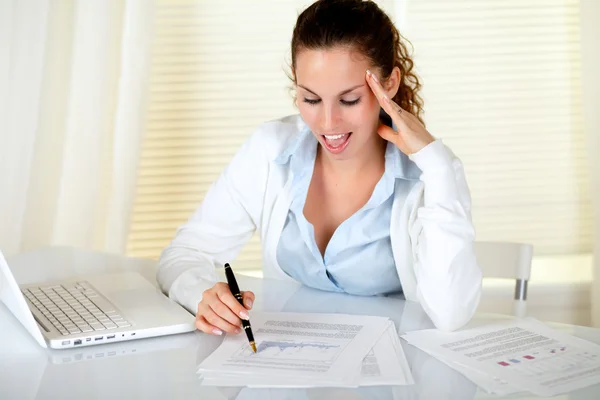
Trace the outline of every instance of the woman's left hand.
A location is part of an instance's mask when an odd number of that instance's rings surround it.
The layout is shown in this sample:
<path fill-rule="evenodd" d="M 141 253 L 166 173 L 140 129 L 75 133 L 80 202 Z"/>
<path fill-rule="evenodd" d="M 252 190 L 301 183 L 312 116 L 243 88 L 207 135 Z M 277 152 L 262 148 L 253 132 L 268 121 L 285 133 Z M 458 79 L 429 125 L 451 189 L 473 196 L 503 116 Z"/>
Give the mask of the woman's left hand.
<path fill-rule="evenodd" d="M 405 154 L 409 155 L 417 152 L 435 140 L 416 117 L 407 111 L 402 109 L 399 105 L 389 98 L 377 78 L 371 71 L 367 70 L 366 76 L 366 80 L 382 107 L 392 119 L 398 130 L 397 132 L 385 125 L 381 124 L 377 130 L 378 134 L 383 138 L 393 143 Z"/>

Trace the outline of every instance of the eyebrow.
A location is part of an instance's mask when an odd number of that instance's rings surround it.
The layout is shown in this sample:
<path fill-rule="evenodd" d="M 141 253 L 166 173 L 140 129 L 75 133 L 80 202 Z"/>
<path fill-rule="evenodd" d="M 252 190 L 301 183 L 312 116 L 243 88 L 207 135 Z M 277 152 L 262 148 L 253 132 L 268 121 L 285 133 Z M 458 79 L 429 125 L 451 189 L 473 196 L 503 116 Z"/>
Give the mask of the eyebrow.
<path fill-rule="evenodd" d="M 354 86 L 339 93 L 339 96 L 341 96 L 354 90 L 365 85 L 366 84 L 361 84 Z M 302 85 L 298 84 L 298 86 L 315 95 L 315 96 L 319 96 L 315 92 L 306 87 Z"/>

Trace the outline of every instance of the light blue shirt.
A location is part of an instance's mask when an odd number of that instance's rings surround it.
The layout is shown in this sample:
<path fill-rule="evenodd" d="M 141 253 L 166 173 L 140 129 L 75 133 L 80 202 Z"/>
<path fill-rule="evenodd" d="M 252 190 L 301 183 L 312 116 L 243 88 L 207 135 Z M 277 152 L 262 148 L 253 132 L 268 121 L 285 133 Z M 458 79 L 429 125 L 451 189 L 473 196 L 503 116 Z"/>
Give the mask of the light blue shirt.
<path fill-rule="evenodd" d="M 284 272 L 301 283 L 317 289 L 361 295 L 378 295 L 402 291 L 402 287 L 397 273 L 390 240 L 390 219 L 396 178 L 401 177 L 402 168 L 400 150 L 392 143 L 387 144 L 385 159 L 385 171 L 366 204 L 338 227 L 331 238 L 322 256 L 316 244 L 313 225 L 306 220 L 303 212 L 310 183 L 312 178 L 318 142 L 309 130 L 305 128 L 286 148 L 274 162 L 282 165 L 288 163 L 292 173 L 291 204 L 277 248 L 277 261 Z"/>

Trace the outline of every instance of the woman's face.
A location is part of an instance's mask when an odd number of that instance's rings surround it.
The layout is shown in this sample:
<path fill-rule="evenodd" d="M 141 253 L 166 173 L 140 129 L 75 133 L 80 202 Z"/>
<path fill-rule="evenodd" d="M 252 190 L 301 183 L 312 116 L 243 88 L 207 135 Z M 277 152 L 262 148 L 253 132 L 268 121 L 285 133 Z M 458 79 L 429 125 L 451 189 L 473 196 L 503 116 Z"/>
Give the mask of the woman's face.
<path fill-rule="evenodd" d="M 301 116 L 326 151 L 335 159 L 350 159 L 366 148 L 374 148 L 374 143 L 380 139 L 376 131 L 379 121 L 380 106 L 365 79 L 367 69 L 374 70 L 365 57 L 354 51 L 342 47 L 326 50 L 301 50 L 296 57 L 295 75 L 297 90 L 297 103 Z"/>

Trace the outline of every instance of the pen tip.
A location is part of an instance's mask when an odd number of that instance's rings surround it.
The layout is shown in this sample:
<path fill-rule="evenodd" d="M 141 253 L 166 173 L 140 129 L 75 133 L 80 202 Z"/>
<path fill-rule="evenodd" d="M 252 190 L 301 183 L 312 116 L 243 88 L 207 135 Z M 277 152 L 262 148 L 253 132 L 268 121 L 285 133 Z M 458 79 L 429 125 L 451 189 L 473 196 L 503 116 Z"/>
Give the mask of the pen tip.
<path fill-rule="evenodd" d="M 255 353 L 257 352 L 257 348 L 256 347 L 255 342 L 251 342 L 250 344 L 253 351 Z"/>

